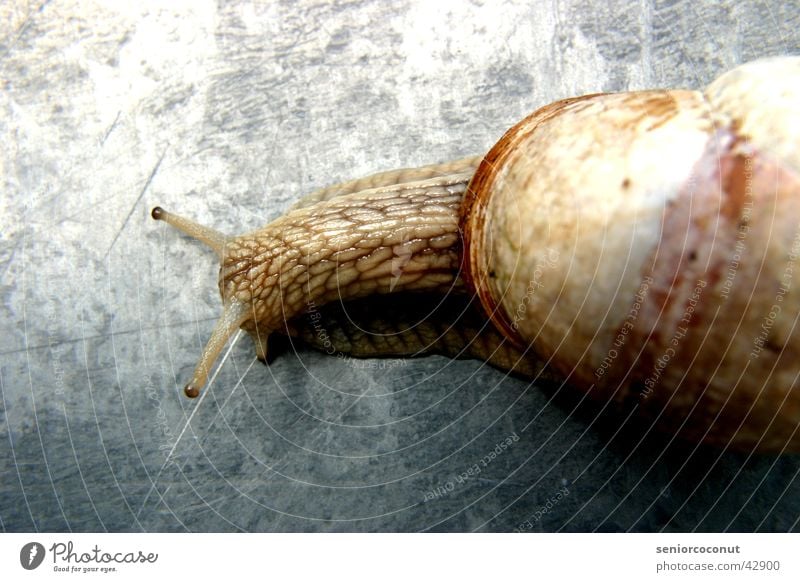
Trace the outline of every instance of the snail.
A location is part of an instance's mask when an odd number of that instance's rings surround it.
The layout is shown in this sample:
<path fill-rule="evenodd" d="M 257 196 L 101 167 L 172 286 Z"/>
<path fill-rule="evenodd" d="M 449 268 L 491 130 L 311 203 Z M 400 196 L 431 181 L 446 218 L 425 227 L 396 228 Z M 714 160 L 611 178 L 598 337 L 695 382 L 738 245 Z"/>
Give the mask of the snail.
<path fill-rule="evenodd" d="M 344 352 L 368 356 L 432 351 L 485 358 L 498 367 L 529 377 L 549 372 L 597 399 L 635 405 L 647 419 L 695 441 L 743 450 L 800 451 L 800 325 L 800 134 L 800 57 L 775 57 L 737 66 L 702 90 L 659 90 L 585 95 L 545 105 L 512 127 L 486 155 L 418 168 L 386 172 L 319 190 L 259 230 L 233 238 L 156 207 L 151 214 L 211 247 L 221 259 L 219 285 L 224 308 L 184 393 L 197 396 L 227 339 L 241 327 L 253 337 L 258 358 L 268 361 L 270 334 L 304 337 L 317 346 L 345 345 Z M 407 318 L 407 334 L 359 334 L 358 319 L 388 319 L 392 297 L 418 311 Z M 352 311 L 326 337 L 314 333 L 324 310 L 333 305 L 324 328 L 331 329 L 331 313 Z M 444 319 L 424 318 L 427 306 L 440 306 Z"/>

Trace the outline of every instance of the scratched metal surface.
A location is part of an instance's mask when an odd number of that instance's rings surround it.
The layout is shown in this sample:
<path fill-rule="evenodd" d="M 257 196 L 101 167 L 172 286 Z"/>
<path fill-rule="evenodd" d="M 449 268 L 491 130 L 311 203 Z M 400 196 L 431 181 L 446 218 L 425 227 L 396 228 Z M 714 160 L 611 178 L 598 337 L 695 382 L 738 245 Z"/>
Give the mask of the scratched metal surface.
<path fill-rule="evenodd" d="M 392 2 L 219 2 L 203 1 L 118 3 L 16 0 L 0 4 L 0 159 L 3 184 L 0 242 L 2 293 L 0 348 L 0 529 L 7 531 L 512 531 L 797 530 L 800 507 L 797 457 L 750 457 L 669 444 L 668 438 L 615 435 L 620 422 L 572 410 L 572 403 L 474 362 L 442 359 L 355 363 L 306 351 L 290 352 L 268 368 L 256 363 L 247 337 L 236 343 L 200 408 L 180 393 L 218 314 L 217 267 L 211 253 L 148 217 L 157 203 L 233 234 L 263 225 L 313 188 L 381 169 L 427 163 L 484 151 L 518 118 L 550 100 L 589 92 L 672 86 L 699 87 L 739 61 L 798 50 L 799 9 L 781 1 L 708 5 L 689 1 L 587 2 Z"/>

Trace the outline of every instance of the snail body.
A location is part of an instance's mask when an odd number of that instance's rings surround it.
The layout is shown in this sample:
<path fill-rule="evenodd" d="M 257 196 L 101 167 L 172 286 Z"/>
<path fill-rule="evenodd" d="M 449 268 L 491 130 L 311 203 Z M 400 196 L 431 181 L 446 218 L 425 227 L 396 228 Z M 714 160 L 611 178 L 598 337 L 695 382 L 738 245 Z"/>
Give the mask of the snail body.
<path fill-rule="evenodd" d="M 475 296 L 492 327 L 478 328 L 471 340 L 482 346 L 476 354 L 529 376 L 546 365 L 573 385 L 601 399 L 632 403 L 658 424 L 679 429 L 683 436 L 716 445 L 770 451 L 800 451 L 800 328 L 800 290 L 794 280 L 800 252 L 800 58 L 784 57 L 742 65 L 717 79 L 704 91 L 654 91 L 589 95 L 546 105 L 513 127 L 485 156 L 425 168 L 385 173 L 324 190 L 259 231 L 231 238 L 158 209 L 152 213 L 211 245 L 223 260 L 219 283 L 225 310 L 185 392 L 196 395 L 227 338 L 240 326 L 252 335 L 260 358 L 267 358 L 267 336 L 274 331 L 293 333 L 293 323 L 313 305 L 400 293 Z"/>

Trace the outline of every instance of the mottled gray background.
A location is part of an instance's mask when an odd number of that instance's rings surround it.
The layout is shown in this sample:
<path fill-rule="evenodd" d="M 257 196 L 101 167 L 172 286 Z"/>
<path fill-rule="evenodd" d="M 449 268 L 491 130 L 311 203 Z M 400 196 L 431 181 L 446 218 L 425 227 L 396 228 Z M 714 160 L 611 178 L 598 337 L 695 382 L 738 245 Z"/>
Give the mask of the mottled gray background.
<path fill-rule="evenodd" d="M 550 100 L 583 93 L 655 87 L 700 87 L 726 69 L 755 57 L 798 51 L 800 16 L 797 4 L 782 1 L 703 3 L 682 0 L 509 2 L 247 1 L 118 2 L 6 0 L 0 4 L 0 130 L 2 307 L 0 311 L 0 529 L 7 531 L 452 531 L 797 530 L 800 511 L 799 459 L 790 457 L 754 457 L 689 447 L 621 427 L 621 420 L 596 415 L 473 361 L 450 362 L 443 358 L 355 364 L 308 351 L 290 352 L 267 368 L 255 362 L 249 338 L 237 342 L 200 410 L 180 394 L 219 311 L 215 258 L 210 252 L 148 217 L 157 203 L 234 234 L 265 224 L 311 189 L 381 169 L 433 162 L 484 151 L 516 120 Z M 508 436 L 518 439 L 484 466 L 480 461 Z M 477 462 L 481 472 L 460 479 Z"/>

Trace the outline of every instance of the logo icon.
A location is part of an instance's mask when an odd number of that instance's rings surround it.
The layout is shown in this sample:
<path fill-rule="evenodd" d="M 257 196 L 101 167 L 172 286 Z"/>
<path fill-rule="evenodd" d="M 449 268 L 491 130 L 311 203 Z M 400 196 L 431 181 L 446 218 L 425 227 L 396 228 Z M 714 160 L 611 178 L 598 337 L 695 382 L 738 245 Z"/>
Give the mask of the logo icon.
<path fill-rule="evenodd" d="M 20 562 L 23 568 L 27 570 L 33 570 L 40 566 L 45 557 L 45 549 L 43 545 L 37 542 L 29 542 L 23 546 L 20 552 Z"/>

